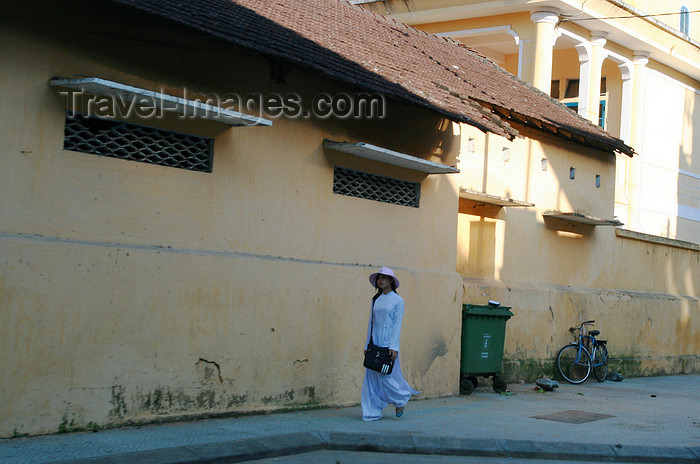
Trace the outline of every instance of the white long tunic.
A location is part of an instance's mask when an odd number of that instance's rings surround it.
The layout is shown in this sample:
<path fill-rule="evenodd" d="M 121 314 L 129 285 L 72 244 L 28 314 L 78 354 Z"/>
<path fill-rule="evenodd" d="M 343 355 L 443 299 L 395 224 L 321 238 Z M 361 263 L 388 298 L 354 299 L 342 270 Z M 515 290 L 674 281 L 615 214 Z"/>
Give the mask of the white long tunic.
<path fill-rule="evenodd" d="M 403 377 L 398 356 L 391 374 L 385 375 L 369 369 L 365 370 L 361 402 L 364 421 L 377 420 L 381 418 L 383 409 L 391 403 L 399 407 L 405 406 L 411 396 L 420 392 L 411 388 Z M 375 301 L 373 310 L 374 320 L 372 325 L 372 309 L 370 313 L 365 347 L 369 344 L 371 327 L 374 326 L 371 334 L 372 340 L 375 345 L 387 347 L 398 352 L 400 347 L 400 334 L 405 301 L 393 291 L 387 294 L 380 295 Z"/>

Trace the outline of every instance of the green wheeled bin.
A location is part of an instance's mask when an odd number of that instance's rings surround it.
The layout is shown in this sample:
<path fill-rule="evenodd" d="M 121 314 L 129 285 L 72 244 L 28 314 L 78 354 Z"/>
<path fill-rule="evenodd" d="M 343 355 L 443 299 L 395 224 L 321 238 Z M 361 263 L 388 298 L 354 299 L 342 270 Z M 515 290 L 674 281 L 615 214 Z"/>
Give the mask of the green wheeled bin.
<path fill-rule="evenodd" d="M 509 307 L 494 305 L 480 305 L 464 304 L 462 315 L 461 359 L 460 372 L 460 394 L 467 395 L 471 394 L 478 385 L 477 376 L 486 377 L 492 377 L 494 391 L 498 393 L 506 391 L 507 385 L 502 374 L 503 357 L 506 321 L 513 315 Z"/>

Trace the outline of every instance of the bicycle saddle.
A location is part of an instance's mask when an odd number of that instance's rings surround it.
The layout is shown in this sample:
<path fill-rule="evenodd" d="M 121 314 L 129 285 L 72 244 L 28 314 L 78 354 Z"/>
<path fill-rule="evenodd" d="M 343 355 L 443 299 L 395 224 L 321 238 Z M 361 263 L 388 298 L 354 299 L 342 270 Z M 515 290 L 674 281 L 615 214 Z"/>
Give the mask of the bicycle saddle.
<path fill-rule="evenodd" d="M 599 335 L 600 333 L 600 331 L 596 330 L 591 330 L 593 331 L 589 331 L 588 334 L 589 335 L 594 337 Z"/>

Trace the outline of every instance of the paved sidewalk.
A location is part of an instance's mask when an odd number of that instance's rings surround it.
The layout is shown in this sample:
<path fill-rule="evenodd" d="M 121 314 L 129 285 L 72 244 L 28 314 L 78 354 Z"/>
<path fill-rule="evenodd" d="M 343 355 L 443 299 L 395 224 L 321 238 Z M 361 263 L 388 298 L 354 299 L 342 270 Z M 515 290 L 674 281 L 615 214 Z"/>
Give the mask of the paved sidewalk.
<path fill-rule="evenodd" d="M 524 459 L 636 462 L 700 463 L 700 375 L 625 379 L 621 382 L 598 383 L 591 379 L 583 385 L 561 384 L 555 392 L 538 393 L 531 383 L 509 385 L 510 395 L 499 395 L 487 387 L 480 387 L 470 396 L 410 401 L 403 418 L 395 419 L 392 407 L 385 409 L 385 418 L 376 422 L 361 422 L 360 406 L 176 423 L 19 439 L 0 440 L 0 464 L 24 464 L 66 462 L 73 464 L 158 463 L 229 463 L 326 450 L 434 455 L 505 457 Z"/>

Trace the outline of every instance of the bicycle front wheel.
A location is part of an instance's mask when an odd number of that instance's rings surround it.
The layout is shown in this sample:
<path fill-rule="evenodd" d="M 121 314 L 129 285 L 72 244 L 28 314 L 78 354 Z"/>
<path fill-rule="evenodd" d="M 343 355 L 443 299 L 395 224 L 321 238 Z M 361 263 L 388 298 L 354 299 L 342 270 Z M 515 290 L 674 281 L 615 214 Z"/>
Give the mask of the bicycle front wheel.
<path fill-rule="evenodd" d="M 605 381 L 608 371 L 608 354 L 606 346 L 603 344 L 598 344 L 594 350 L 593 355 L 593 373 L 597 381 L 601 382 Z"/>
<path fill-rule="evenodd" d="M 568 382 L 574 384 L 579 384 L 584 382 L 590 374 L 591 368 L 591 358 L 587 351 L 578 345 L 574 344 L 564 346 L 560 349 L 557 355 L 557 368 L 561 376 Z"/>

